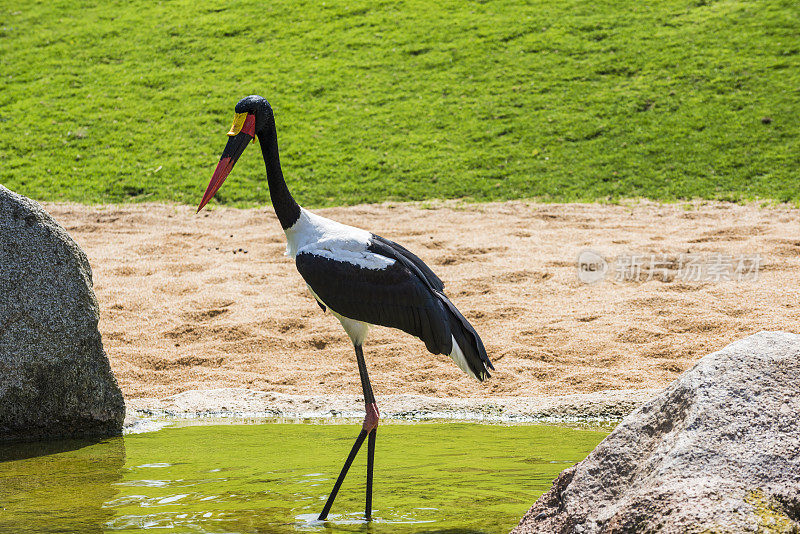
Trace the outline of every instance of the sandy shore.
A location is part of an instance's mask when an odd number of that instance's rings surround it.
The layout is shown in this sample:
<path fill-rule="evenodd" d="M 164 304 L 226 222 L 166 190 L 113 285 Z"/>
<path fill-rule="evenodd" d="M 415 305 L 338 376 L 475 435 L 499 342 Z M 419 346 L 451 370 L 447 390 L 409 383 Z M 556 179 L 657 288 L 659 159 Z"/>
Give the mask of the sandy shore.
<path fill-rule="evenodd" d="M 377 395 L 390 399 L 409 395 L 437 399 L 482 399 L 468 402 L 489 406 L 510 398 L 541 398 L 615 390 L 652 390 L 665 386 L 700 357 L 761 329 L 799 331 L 800 211 L 784 207 L 706 203 L 667 205 L 643 202 L 620 205 L 563 205 L 512 202 L 491 204 L 373 205 L 318 210 L 320 214 L 369 229 L 403 244 L 427 261 L 445 282 L 448 295 L 479 330 L 498 371 L 483 385 L 465 377 L 446 356 L 429 355 L 421 342 L 399 331 L 373 328 L 364 349 Z M 89 255 L 101 312 L 100 330 L 115 373 L 131 406 L 168 409 L 184 391 L 232 388 L 261 391 L 260 410 L 281 395 L 342 400 L 341 412 L 357 398 L 360 386 L 351 344 L 335 318 L 320 312 L 290 260 L 284 256 L 284 236 L 270 208 L 246 210 L 218 209 L 195 216 L 191 207 L 164 205 L 86 206 L 51 203 L 46 207 Z M 576 258 L 588 248 L 610 261 L 606 280 L 588 285 L 577 278 Z M 758 279 L 737 280 L 735 261 L 759 255 Z M 638 280 L 615 280 L 627 258 L 645 258 Z M 703 276 L 681 276 L 683 258 L 701 256 Z M 729 259 L 731 280 L 712 275 L 716 255 Z M 648 280 L 650 254 L 670 264 Z M 203 409 L 214 409 L 211 392 Z"/>
<path fill-rule="evenodd" d="M 448 420 L 508 423 L 550 422 L 555 423 L 599 423 L 618 420 L 655 395 L 659 390 L 637 389 L 633 390 L 608 390 L 599 392 L 552 396 L 475 398 L 433 397 L 410 394 L 389 394 L 380 397 L 381 417 L 385 420 Z M 328 395 L 294 395 L 239 388 L 220 388 L 207 390 L 191 390 L 164 398 L 140 398 L 127 400 L 128 413 L 145 418 L 251 419 L 269 418 L 335 420 L 364 418 L 363 396 L 350 394 Z"/>

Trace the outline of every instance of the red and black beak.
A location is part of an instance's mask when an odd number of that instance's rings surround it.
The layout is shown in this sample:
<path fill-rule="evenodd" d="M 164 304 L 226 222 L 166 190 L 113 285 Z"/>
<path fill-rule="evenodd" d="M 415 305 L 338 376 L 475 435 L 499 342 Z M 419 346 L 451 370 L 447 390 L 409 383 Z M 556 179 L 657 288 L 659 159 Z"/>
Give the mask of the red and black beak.
<path fill-rule="evenodd" d="M 220 188 L 250 141 L 255 140 L 255 115 L 248 113 L 235 114 L 233 125 L 227 135 L 230 136 L 219 162 L 197 210 L 198 213 L 213 197 Z"/>

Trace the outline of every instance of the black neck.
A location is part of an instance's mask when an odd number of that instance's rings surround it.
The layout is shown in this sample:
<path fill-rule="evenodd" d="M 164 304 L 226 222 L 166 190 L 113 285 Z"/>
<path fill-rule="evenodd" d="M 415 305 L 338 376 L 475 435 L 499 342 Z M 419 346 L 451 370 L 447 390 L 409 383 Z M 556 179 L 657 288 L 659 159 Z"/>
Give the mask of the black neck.
<path fill-rule="evenodd" d="M 300 216 L 300 208 L 293 198 L 285 182 L 280 163 L 276 131 L 274 123 L 265 128 L 258 136 L 266 168 L 269 189 L 273 207 L 283 229 L 291 228 Z"/>

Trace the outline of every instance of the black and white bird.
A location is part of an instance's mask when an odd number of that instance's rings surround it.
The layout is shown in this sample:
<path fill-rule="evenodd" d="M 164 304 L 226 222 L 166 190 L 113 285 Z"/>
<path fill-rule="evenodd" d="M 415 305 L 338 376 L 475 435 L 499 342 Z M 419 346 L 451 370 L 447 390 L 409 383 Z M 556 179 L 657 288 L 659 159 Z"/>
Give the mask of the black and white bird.
<path fill-rule="evenodd" d="M 371 519 L 374 452 L 379 413 L 369 379 L 362 349 L 370 324 L 397 328 L 421 339 L 430 353 L 449 355 L 461 370 L 480 381 L 490 378 L 489 369 L 493 369 L 480 337 L 473 327 L 444 294 L 444 284 L 422 260 L 399 244 L 364 230 L 336 222 L 307 211 L 296 203 L 286 185 L 280 164 L 274 114 L 266 99 L 256 95 L 243 98 L 235 107 L 234 124 L 228 133 L 229 139 L 198 209 L 202 209 L 219 189 L 248 144 L 257 138 L 261 146 L 272 204 L 287 238 L 287 255 L 295 260 L 297 269 L 323 311 L 328 311 L 339 320 L 354 345 L 364 396 L 366 413 L 362 429 L 318 519 L 325 520 L 348 470 L 363 442 L 369 437 L 367 471 L 366 519 Z"/>

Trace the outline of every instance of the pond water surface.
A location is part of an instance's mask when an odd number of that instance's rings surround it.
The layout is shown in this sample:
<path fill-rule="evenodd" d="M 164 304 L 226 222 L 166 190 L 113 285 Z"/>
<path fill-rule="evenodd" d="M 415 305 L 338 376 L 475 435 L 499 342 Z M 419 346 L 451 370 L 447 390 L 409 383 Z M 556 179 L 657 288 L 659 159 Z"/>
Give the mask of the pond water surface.
<path fill-rule="evenodd" d="M 258 533 L 329 532 L 491 534 L 508 532 L 560 471 L 584 458 L 607 432 L 538 425 L 507 426 L 463 423 L 382 424 L 377 433 L 373 523 L 363 523 L 366 450 L 361 451 L 337 498 L 327 524 L 315 521 L 360 427 L 356 425 L 309 424 L 205 425 L 186 426 L 110 439 L 97 443 L 74 441 L 45 444 L 0 445 L 0 533 L 29 533 L 160 532 Z"/>

